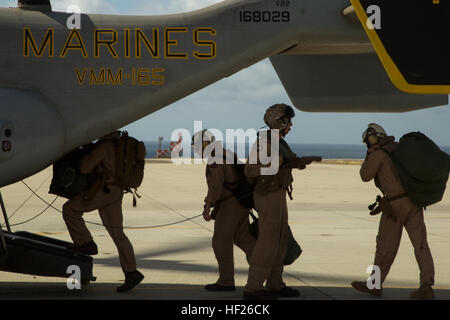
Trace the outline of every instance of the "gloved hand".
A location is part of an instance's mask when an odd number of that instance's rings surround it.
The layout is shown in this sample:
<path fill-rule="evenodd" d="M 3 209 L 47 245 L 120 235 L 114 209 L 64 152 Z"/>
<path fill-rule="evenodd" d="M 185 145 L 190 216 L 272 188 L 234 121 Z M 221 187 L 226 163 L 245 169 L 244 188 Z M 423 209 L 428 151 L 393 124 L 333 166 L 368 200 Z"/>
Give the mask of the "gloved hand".
<path fill-rule="evenodd" d="M 310 156 L 306 157 L 297 158 L 294 160 L 294 164 L 293 167 L 296 168 L 301 169 L 305 169 L 307 165 L 308 165 L 315 161 L 317 162 L 321 162 L 322 161 L 322 157 L 314 156 Z"/>
<path fill-rule="evenodd" d="M 298 158 L 298 157 L 294 159 L 293 164 L 293 168 L 296 168 L 301 170 L 306 168 L 307 163 L 301 158 Z"/>
<path fill-rule="evenodd" d="M 368 145 L 367 155 L 368 155 L 381 148 L 381 145 L 379 144 L 375 144 L 377 145 L 369 146 Z"/>
<path fill-rule="evenodd" d="M 92 142 L 83 146 L 82 147 L 83 151 L 86 151 L 88 153 L 92 153 L 92 152 L 96 145 L 96 144 Z"/>
<path fill-rule="evenodd" d="M 210 203 L 206 202 L 204 206 L 204 209 L 202 214 L 205 221 L 210 221 L 211 219 L 212 218 L 210 213 L 212 205 Z"/>

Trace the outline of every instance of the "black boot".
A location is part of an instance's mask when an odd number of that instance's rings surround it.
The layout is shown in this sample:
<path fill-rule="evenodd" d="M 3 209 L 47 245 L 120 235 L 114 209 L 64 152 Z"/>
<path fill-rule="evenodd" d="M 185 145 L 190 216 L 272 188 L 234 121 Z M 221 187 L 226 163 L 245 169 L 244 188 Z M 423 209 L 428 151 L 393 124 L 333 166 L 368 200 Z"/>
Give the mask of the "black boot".
<path fill-rule="evenodd" d="M 426 300 L 430 300 L 435 298 L 434 292 L 431 286 L 429 285 L 423 285 L 425 286 L 421 286 L 418 290 L 413 291 L 410 296 L 411 299 L 417 299 Z"/>
<path fill-rule="evenodd" d="M 131 290 L 136 286 L 144 279 L 144 275 L 138 271 L 136 270 L 137 271 L 129 272 L 125 272 L 125 283 L 121 286 L 117 288 L 117 292 L 121 293 L 130 291 Z"/>
<path fill-rule="evenodd" d="M 382 288 L 378 289 L 369 289 L 367 286 L 367 282 L 361 281 L 353 281 L 351 284 L 352 287 L 357 290 L 364 293 L 368 293 L 376 297 L 380 297 L 382 294 Z"/>
<path fill-rule="evenodd" d="M 92 256 L 93 255 L 97 255 L 98 253 L 98 249 L 96 243 L 92 240 L 82 245 L 72 245 L 66 248 L 68 249 L 76 252 L 79 253 Z"/>

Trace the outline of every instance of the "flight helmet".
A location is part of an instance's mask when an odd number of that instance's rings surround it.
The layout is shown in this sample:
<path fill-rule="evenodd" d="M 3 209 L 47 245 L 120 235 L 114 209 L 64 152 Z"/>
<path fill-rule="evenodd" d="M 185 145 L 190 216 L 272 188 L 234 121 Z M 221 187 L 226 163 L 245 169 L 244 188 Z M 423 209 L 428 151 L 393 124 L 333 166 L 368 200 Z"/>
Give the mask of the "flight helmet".
<path fill-rule="evenodd" d="M 386 131 L 379 125 L 375 123 L 370 123 L 367 129 L 363 132 L 362 137 L 363 142 L 370 146 L 378 144 L 379 140 L 382 138 L 387 136 Z"/>
<path fill-rule="evenodd" d="M 293 108 L 285 104 L 275 104 L 268 108 L 265 113 L 264 118 L 264 122 L 268 125 L 270 129 L 276 129 L 283 130 L 287 127 L 291 120 L 295 115 Z"/>

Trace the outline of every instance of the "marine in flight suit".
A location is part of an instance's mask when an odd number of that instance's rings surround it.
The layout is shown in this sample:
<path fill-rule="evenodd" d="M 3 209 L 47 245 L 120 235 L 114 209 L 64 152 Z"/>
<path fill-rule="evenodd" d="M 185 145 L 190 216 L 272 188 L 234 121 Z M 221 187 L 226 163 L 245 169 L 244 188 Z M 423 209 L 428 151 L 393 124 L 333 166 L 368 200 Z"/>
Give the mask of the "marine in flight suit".
<path fill-rule="evenodd" d="M 70 249 L 84 254 L 95 255 L 98 253 L 97 247 L 89 231 L 83 218 L 83 213 L 98 210 L 103 224 L 117 247 L 121 266 L 125 276 L 125 283 L 121 286 L 117 288 L 117 292 L 125 292 L 130 290 L 143 280 L 144 276 L 137 270 L 136 260 L 132 244 L 124 232 L 123 226 L 122 200 L 124 192 L 123 188 L 115 183 L 114 179 L 115 165 L 115 153 L 114 140 L 118 133 L 113 133 L 99 140 L 90 154 L 83 157 L 80 166 L 80 173 L 85 174 L 95 171 L 98 176 L 102 177 L 89 191 L 83 192 L 66 202 L 63 206 L 63 217 L 74 244 Z"/>
<path fill-rule="evenodd" d="M 267 125 L 272 129 L 280 130 L 279 143 L 279 150 L 274 150 L 279 153 L 279 168 L 275 174 L 261 175 L 261 169 L 273 164 L 264 165 L 258 155 L 262 152 L 270 157 L 273 142 L 267 137 L 260 136 L 251 151 L 250 159 L 257 159 L 257 163 L 247 163 L 244 174 L 254 183 L 254 196 L 255 208 L 258 213 L 259 219 L 258 225 L 259 231 L 258 238 L 251 257 L 247 284 L 245 288 L 243 298 L 251 300 L 275 299 L 279 297 L 296 297 L 300 295 L 299 291 L 286 286 L 282 276 L 284 267 L 283 263 L 287 248 L 288 232 L 288 214 L 286 198 L 287 192 L 291 197 L 293 179 L 292 174 L 292 168 L 304 169 L 313 161 L 320 161 L 320 157 L 306 158 L 298 158 L 283 138 L 289 132 L 292 125 L 291 119 L 296 115 L 290 106 L 278 104 L 270 107 L 266 112 L 264 119 Z M 276 157 L 272 157 L 273 161 L 276 161 Z M 266 284 L 264 289 L 264 281 Z"/>
<path fill-rule="evenodd" d="M 368 143 L 368 150 L 366 158 L 361 167 L 360 172 L 361 178 L 365 183 L 374 179 L 376 186 L 380 188 L 389 201 L 392 208 L 392 213 L 383 212 L 380 221 L 378 234 L 376 240 L 376 250 L 374 264 L 380 268 L 380 284 L 384 282 L 394 261 L 400 245 L 403 227 L 406 229 L 414 249 L 414 253 L 420 270 L 420 288 L 411 293 L 411 298 L 422 299 L 434 299 L 433 285 L 435 272 L 433 258 L 428 244 L 426 227 L 424 220 L 423 209 L 416 206 L 406 194 L 393 162 L 389 156 L 382 148 L 390 152 L 394 151 L 397 144 L 394 137 L 387 136 L 383 128 L 376 124 L 370 124 L 368 128 L 363 135 L 363 140 Z M 351 284 L 357 290 L 370 293 L 376 296 L 381 296 L 382 288 L 369 290 L 367 286 L 367 282 L 355 282 Z"/>
<path fill-rule="evenodd" d="M 212 247 L 219 266 L 219 278 L 216 283 L 206 285 L 205 289 L 209 291 L 228 291 L 235 290 L 233 244 L 240 248 L 249 258 L 256 241 L 251 235 L 249 231 L 249 209 L 245 208 L 230 191 L 238 185 L 238 176 L 233 163 L 226 163 L 227 153 L 229 158 L 237 161 L 235 154 L 222 148 L 218 141 L 214 141 L 213 136 L 208 132 L 204 130 L 202 134 L 203 143 L 202 148 L 203 152 L 210 143 L 215 143 L 217 147 L 222 149 L 223 161 L 217 161 L 207 165 L 205 174 L 208 188 L 207 195 L 204 200 L 204 207 L 203 216 L 206 221 L 214 220 L 214 232 L 212 240 Z"/>

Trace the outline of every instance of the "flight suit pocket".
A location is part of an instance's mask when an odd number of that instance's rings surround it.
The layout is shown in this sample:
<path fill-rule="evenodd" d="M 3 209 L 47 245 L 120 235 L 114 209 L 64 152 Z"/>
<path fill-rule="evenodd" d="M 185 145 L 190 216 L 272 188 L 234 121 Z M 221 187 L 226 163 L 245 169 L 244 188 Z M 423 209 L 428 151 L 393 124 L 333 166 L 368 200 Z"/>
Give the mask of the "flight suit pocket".
<path fill-rule="evenodd" d="M 265 195 L 269 193 L 277 190 L 281 188 L 280 187 L 278 180 L 276 176 L 260 176 L 254 188 L 255 192 L 256 192 L 262 195 Z"/>
<path fill-rule="evenodd" d="M 397 221 L 395 214 L 395 213 L 389 200 L 385 197 L 384 197 L 380 199 L 380 205 L 381 211 L 394 221 Z"/>

